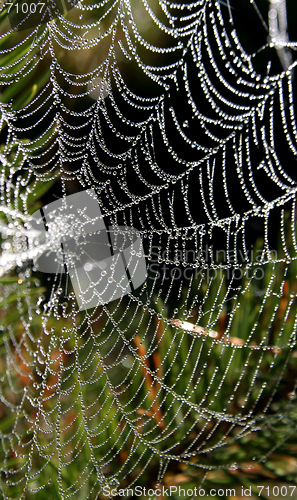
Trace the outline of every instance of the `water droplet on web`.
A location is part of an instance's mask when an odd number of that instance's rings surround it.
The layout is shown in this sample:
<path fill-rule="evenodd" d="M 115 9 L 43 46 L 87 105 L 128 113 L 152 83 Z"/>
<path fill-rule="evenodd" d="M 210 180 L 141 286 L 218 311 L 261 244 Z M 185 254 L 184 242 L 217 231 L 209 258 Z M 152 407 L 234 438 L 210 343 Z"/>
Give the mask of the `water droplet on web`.
<path fill-rule="evenodd" d="M 92 263 L 88 262 L 84 264 L 84 270 L 87 272 L 91 271 L 93 268 L 93 267 Z"/>

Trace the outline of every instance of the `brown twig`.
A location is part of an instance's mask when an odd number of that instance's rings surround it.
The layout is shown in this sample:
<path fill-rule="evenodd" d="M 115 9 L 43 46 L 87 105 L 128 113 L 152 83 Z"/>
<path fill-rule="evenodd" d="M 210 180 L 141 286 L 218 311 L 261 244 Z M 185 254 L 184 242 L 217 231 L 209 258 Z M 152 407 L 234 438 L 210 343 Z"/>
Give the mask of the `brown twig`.
<path fill-rule="evenodd" d="M 153 381 L 151 375 L 148 370 L 149 366 L 148 358 L 146 352 L 145 347 L 141 341 L 140 337 L 136 334 L 133 340 L 138 349 L 138 353 L 141 358 L 142 371 L 145 378 L 145 382 L 147 389 L 148 393 L 148 397 L 152 403 L 152 412 L 140 409 L 137 413 L 145 415 L 149 417 L 153 415 L 159 427 L 164 427 L 164 422 L 162 412 L 156 400 L 156 385 Z M 155 363 L 158 360 L 154 358 Z"/>
<path fill-rule="evenodd" d="M 229 345 L 238 346 L 244 346 L 251 347 L 255 349 L 262 349 L 264 346 L 257 345 L 254 341 L 247 344 L 244 340 L 237 337 L 225 337 L 215 331 L 195 325 L 191 323 L 182 321 L 181 320 L 173 319 L 170 323 L 183 330 L 198 334 L 204 336 L 208 336 L 214 339 Z M 266 351 L 271 352 L 275 354 L 279 354 L 283 352 L 282 348 L 275 346 L 265 346 Z M 297 358 L 297 351 L 293 351 L 292 356 Z"/>

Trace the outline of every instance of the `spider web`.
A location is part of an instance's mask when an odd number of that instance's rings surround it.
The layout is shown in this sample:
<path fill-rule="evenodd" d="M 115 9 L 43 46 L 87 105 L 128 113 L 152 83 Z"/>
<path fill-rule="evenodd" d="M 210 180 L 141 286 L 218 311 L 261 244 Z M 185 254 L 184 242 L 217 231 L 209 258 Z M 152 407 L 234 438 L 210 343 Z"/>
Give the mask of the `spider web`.
<path fill-rule="evenodd" d="M 100 492 L 146 484 L 162 485 L 174 463 L 194 470 L 251 466 L 263 459 L 297 427 L 291 411 L 297 382 L 286 375 L 296 367 L 296 244 L 295 227 L 297 134 L 294 104 L 295 42 L 289 42 L 285 2 L 279 0 L 265 7 L 259 2 L 238 10 L 233 2 L 106 1 L 94 3 L 81 0 L 64 10 L 56 3 L 48 4 L 46 17 L 40 17 L 35 25 L 24 16 L 17 19 L 3 7 L 1 17 L 5 31 L 1 37 L 1 117 L 2 133 L 1 214 L 2 249 L 1 262 L 2 326 L 1 369 L 1 416 L 10 416 L 1 430 L 2 498 L 30 498 L 55 485 L 58 498 L 96 498 Z M 141 286 L 117 300 L 85 310 L 79 307 L 75 290 L 62 266 L 52 275 L 40 272 L 37 259 L 55 249 L 74 221 L 84 224 L 74 211 L 65 230 L 60 225 L 45 242 L 32 229 L 33 214 L 40 209 L 40 185 L 47 203 L 92 189 L 106 226 L 135 228 L 141 236 L 147 264 L 147 278 Z M 220 451 L 242 442 L 253 433 L 275 428 L 275 443 L 268 442 L 266 453 L 259 456 L 251 441 L 243 458 L 226 460 Z M 246 47 L 244 17 L 258 24 L 259 35 Z M 77 471 L 73 481 L 69 471 L 75 462 Z M 285 414 L 286 426 L 277 432 Z"/>

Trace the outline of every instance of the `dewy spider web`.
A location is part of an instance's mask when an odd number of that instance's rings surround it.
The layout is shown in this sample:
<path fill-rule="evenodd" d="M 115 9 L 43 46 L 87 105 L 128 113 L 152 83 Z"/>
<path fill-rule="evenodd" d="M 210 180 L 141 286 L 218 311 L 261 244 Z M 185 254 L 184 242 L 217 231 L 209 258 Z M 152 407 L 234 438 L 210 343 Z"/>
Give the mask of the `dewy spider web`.
<path fill-rule="evenodd" d="M 96 498 L 101 492 L 147 484 L 163 484 L 171 467 L 191 466 L 193 470 L 244 467 L 263 459 L 297 427 L 292 411 L 296 381 L 286 375 L 296 372 L 296 250 L 295 221 L 297 137 L 294 103 L 294 42 L 279 34 L 278 28 L 284 30 L 284 1 L 271 3 L 268 23 L 268 5 L 254 2 L 242 14 L 258 24 L 260 45 L 247 51 L 235 2 L 104 1 L 96 4 L 82 0 L 63 7 L 49 2 L 47 14 L 32 27 L 25 18 L 8 17 L 8 6 L 2 8 L 1 64 L 2 168 L 1 182 L 2 282 L 1 418 L 7 419 L 1 428 L 2 498 L 42 498 L 55 484 L 57 498 Z M 114 302 L 81 311 L 65 273 L 47 277 L 38 271 L 38 255 L 52 249 L 53 239 L 45 250 L 32 231 L 32 214 L 41 207 L 33 202 L 41 186 L 50 185 L 59 178 L 63 197 L 93 188 L 106 225 L 134 227 L 140 232 L 147 257 L 147 278 L 141 287 Z M 246 435 L 275 428 L 274 440 L 260 457 L 250 440 L 244 457 L 226 461 L 219 451 L 244 441 Z M 255 234 L 262 236 L 263 246 L 253 247 Z M 277 253 L 275 234 L 281 235 Z M 279 427 L 285 414 L 285 429 Z M 75 462 L 75 477 L 69 472 Z"/>

